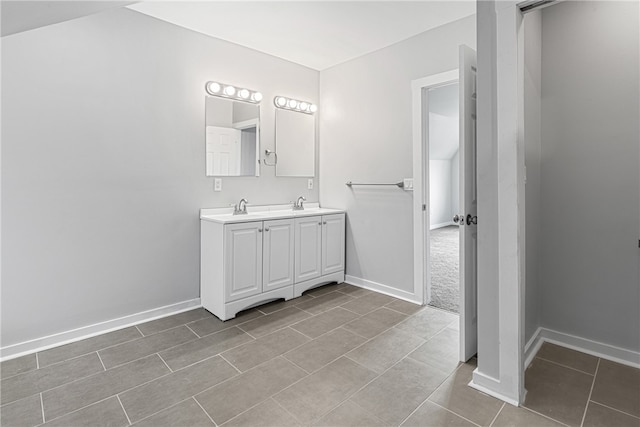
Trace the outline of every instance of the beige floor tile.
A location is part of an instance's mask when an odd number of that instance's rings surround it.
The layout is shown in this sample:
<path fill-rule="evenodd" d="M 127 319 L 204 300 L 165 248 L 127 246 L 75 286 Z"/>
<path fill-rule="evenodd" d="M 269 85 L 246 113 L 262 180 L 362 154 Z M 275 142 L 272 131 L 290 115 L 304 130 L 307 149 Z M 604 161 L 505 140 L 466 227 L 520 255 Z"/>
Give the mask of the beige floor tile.
<path fill-rule="evenodd" d="M 187 342 L 199 338 L 185 326 L 179 326 L 179 327 L 124 343 L 102 350 L 98 352 L 104 364 L 107 369 L 127 363 Z"/>
<path fill-rule="evenodd" d="M 385 305 L 385 307 L 401 312 L 405 314 L 410 315 L 414 314 L 423 309 L 424 307 L 418 304 L 402 300 L 396 299 L 395 300 Z"/>
<path fill-rule="evenodd" d="M 291 307 L 269 314 L 239 325 L 238 327 L 252 336 L 258 338 L 269 334 L 278 330 L 296 323 L 310 317 L 310 314 L 297 308 L 298 307 Z"/>
<path fill-rule="evenodd" d="M 73 382 L 48 391 L 42 394 L 44 409 L 45 420 L 53 419 L 102 400 L 106 398 L 157 378 L 171 372 L 157 355 L 153 355 Z"/>
<path fill-rule="evenodd" d="M 524 406 L 570 426 L 580 426 L 593 381 L 593 376 L 540 359 L 535 359 L 525 373 L 525 386 L 527 393 Z"/>
<path fill-rule="evenodd" d="M 430 396 L 429 400 L 479 425 L 484 426 L 488 426 L 500 409 L 503 402 L 480 392 L 468 386 L 471 379 L 473 370 L 476 368 L 475 364 L 468 363 L 461 366 L 439 387 L 437 391 Z"/>
<path fill-rule="evenodd" d="M 336 328 L 356 319 L 360 316 L 341 307 L 337 307 L 297 323 L 291 327 L 311 338 L 315 338 Z"/>
<path fill-rule="evenodd" d="M 19 374 L 34 370 L 37 368 L 36 354 L 32 354 L 5 361 L 0 363 L 0 375 L 2 379 Z"/>
<path fill-rule="evenodd" d="M 354 297 L 358 297 L 366 295 L 373 293 L 373 291 L 356 286 L 347 283 L 343 283 L 338 286 L 337 291 L 343 293 L 350 295 Z"/>
<path fill-rule="evenodd" d="M 133 423 L 140 420 L 186 399 L 237 375 L 237 371 L 219 356 L 209 359 L 132 389 L 121 394 L 120 399 L 129 418 Z"/>
<path fill-rule="evenodd" d="M 42 409 L 41 404 L 40 395 L 36 394 L 0 407 L 0 426 L 7 427 L 14 427 L 35 426 L 43 423 Z"/>
<path fill-rule="evenodd" d="M 237 313 L 236 317 L 226 321 L 222 321 L 213 315 L 191 323 L 189 323 L 188 327 L 199 336 L 201 337 L 233 327 L 264 316 L 263 313 L 254 308 Z"/>
<path fill-rule="evenodd" d="M 543 416 L 532 412 L 525 408 L 516 407 L 506 403 L 503 408 L 492 425 L 492 427 L 560 427 L 563 425 L 559 423 Z"/>
<path fill-rule="evenodd" d="M 170 329 L 205 318 L 213 316 L 213 315 L 203 308 L 196 308 L 198 309 L 190 310 L 185 312 L 151 321 L 137 325 L 138 329 L 146 336 Z"/>
<path fill-rule="evenodd" d="M 365 426 L 370 427 L 387 427 L 386 423 L 369 412 L 365 410 L 356 404 L 348 400 L 327 414 L 315 423 L 314 426 L 323 427 L 361 427 Z"/>
<path fill-rule="evenodd" d="M 367 338 L 372 338 L 397 324 L 405 319 L 407 316 L 401 313 L 383 307 L 365 315 L 343 326 L 346 329 L 352 332 Z"/>
<path fill-rule="evenodd" d="M 221 384 L 195 396 L 196 399 L 215 422 L 220 425 L 226 422 L 301 379 L 307 375 L 304 371 L 283 358 L 278 357 Z"/>
<path fill-rule="evenodd" d="M 236 417 L 224 424 L 225 427 L 277 427 L 288 427 L 299 426 L 300 424 L 296 419 L 272 399 L 270 398 Z"/>
<path fill-rule="evenodd" d="M 315 315 L 331 309 L 335 307 L 340 306 L 354 300 L 354 297 L 350 295 L 338 292 L 330 292 L 318 296 L 313 300 L 306 301 L 300 304 L 296 305 L 296 307 Z"/>
<path fill-rule="evenodd" d="M 640 418 L 635 417 L 606 407 L 594 402 L 589 402 L 583 426 L 588 427 L 640 427 Z"/>
<path fill-rule="evenodd" d="M 83 355 L 143 337 L 136 327 L 129 327 L 93 337 L 47 350 L 38 353 L 39 367 L 43 367 Z"/>
<path fill-rule="evenodd" d="M 303 296 L 291 299 L 287 301 L 283 300 L 279 300 L 269 303 L 258 306 L 256 309 L 265 314 L 269 314 L 282 309 L 297 305 L 303 302 L 314 299 L 309 295 L 303 295 Z"/>
<path fill-rule="evenodd" d="M 54 388 L 81 378 L 105 371 L 96 353 L 92 353 L 62 363 L 31 371 L 5 379 L 0 382 L 0 392 L 2 405 Z"/>
<path fill-rule="evenodd" d="M 77 411 L 48 422 L 43 425 L 43 427 L 63 427 L 86 426 L 107 426 L 114 427 L 123 426 L 128 426 L 129 422 L 120 404 L 115 396 L 81 409 Z"/>
<path fill-rule="evenodd" d="M 215 425 L 193 398 L 191 398 L 151 416 L 133 425 L 137 427 L 215 427 Z"/>
<path fill-rule="evenodd" d="M 458 315 L 429 307 L 426 307 L 395 327 L 409 333 L 416 335 L 426 340 L 431 338 L 450 324 L 458 319 Z"/>
<path fill-rule="evenodd" d="M 414 351 L 409 356 L 410 358 L 440 369 L 450 375 L 459 365 L 459 333 L 452 329 L 446 328 Z"/>
<path fill-rule="evenodd" d="M 401 424 L 404 427 L 419 427 L 426 426 L 453 427 L 472 427 L 476 425 L 455 414 L 435 404 L 428 401 L 425 401 L 414 413 Z"/>
<path fill-rule="evenodd" d="M 347 353 L 347 357 L 368 368 L 378 373 L 382 373 L 424 343 L 424 340 L 418 337 L 393 328 L 376 337 L 359 347 Z"/>
<path fill-rule="evenodd" d="M 162 358 L 172 370 L 177 370 L 211 357 L 246 343 L 253 341 L 253 338 L 236 327 L 232 327 L 206 336 L 169 349 L 159 353 Z"/>
<path fill-rule="evenodd" d="M 536 357 L 550 361 L 575 369 L 591 374 L 595 374 L 598 358 L 590 355 L 573 350 L 550 343 L 544 343 L 536 355 Z"/>
<path fill-rule="evenodd" d="M 332 292 L 336 291 L 339 287 L 340 286 L 336 283 L 331 283 L 333 284 L 328 284 L 324 285 L 305 291 L 304 295 L 302 296 L 311 296 L 316 297 Z"/>
<path fill-rule="evenodd" d="M 304 369 L 308 372 L 313 372 L 319 369 L 353 349 L 364 343 L 366 339 L 341 328 L 339 328 L 309 342 L 285 354 L 286 358 Z"/>
<path fill-rule="evenodd" d="M 253 341 L 223 353 L 223 357 L 239 370 L 244 372 L 258 365 L 298 347 L 309 341 L 309 338 L 290 328 L 285 328 L 264 336 Z"/>
<path fill-rule="evenodd" d="M 436 368 L 428 366 L 407 358 L 400 362 L 370 383 L 351 398 L 352 401 L 391 425 L 398 425 L 416 409 L 447 377 L 446 373 Z"/>
<path fill-rule="evenodd" d="M 352 301 L 342 305 L 342 307 L 358 314 L 363 315 L 383 306 L 395 300 L 394 298 L 383 294 L 376 293 L 372 293 L 367 295 L 359 297 Z"/>
<path fill-rule="evenodd" d="M 312 423 L 330 411 L 375 377 L 375 373 L 344 357 L 335 361 L 278 394 L 274 396 L 275 400 L 304 424 Z"/>
<path fill-rule="evenodd" d="M 593 389 L 591 400 L 622 411 L 634 416 L 640 417 L 640 369 L 630 367 L 606 360 L 601 359 Z"/>

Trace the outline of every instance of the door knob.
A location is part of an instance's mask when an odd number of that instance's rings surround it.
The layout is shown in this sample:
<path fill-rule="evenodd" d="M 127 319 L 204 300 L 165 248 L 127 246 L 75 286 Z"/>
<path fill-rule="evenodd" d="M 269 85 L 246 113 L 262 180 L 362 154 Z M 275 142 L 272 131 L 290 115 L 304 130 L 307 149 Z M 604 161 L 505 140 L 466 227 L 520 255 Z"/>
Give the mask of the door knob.
<path fill-rule="evenodd" d="M 473 216 L 470 214 L 468 214 L 466 218 L 467 225 L 472 225 L 470 224 L 477 225 L 477 216 Z"/>
<path fill-rule="evenodd" d="M 456 223 L 458 223 L 460 219 L 459 215 L 455 215 L 453 218 L 453 222 Z"/>

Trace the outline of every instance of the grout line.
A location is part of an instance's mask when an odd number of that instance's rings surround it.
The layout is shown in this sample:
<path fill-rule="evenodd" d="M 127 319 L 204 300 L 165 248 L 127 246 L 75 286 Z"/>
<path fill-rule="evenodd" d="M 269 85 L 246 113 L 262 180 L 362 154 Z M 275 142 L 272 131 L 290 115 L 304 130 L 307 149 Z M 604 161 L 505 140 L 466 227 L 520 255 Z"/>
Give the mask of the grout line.
<path fill-rule="evenodd" d="M 38 352 L 35 353 L 36 361 L 36 370 L 39 369 L 40 369 L 39 358 L 38 356 Z"/>
<path fill-rule="evenodd" d="M 555 361 L 536 356 L 535 359 L 537 359 L 545 361 L 552 364 L 576 371 L 590 376 L 594 376 L 595 378 L 595 373 L 591 373 L 574 368 L 560 363 Z"/>
<path fill-rule="evenodd" d="M 240 374 L 242 374 L 242 371 L 241 371 L 232 363 L 226 358 L 224 357 L 222 353 L 217 354 L 226 362 L 230 365 Z"/>
<path fill-rule="evenodd" d="M 145 333 L 144 335 L 140 329 L 139 329 L 138 325 L 134 325 L 134 326 L 136 329 L 141 335 L 141 337 L 145 337 Z"/>
<path fill-rule="evenodd" d="M 136 421 L 136 423 L 140 423 L 142 421 L 152 417 L 164 411 L 174 407 L 183 403 L 193 398 L 194 397 L 190 397 L 180 401 L 163 408 Z"/>
<path fill-rule="evenodd" d="M 104 371 L 108 370 L 107 369 L 103 362 L 103 361 L 98 351 L 95 352 L 99 359 L 103 367 Z"/>
<path fill-rule="evenodd" d="M 589 394 L 584 410 L 580 425 L 582 427 L 584 424 L 589 404 L 593 392 L 594 384 L 595 386 L 596 375 L 597 375 L 601 359 L 599 358 L 598 357 L 597 367 L 596 365 L 596 370 L 593 376 L 593 379 Z"/>
<path fill-rule="evenodd" d="M 492 420 L 489 425 L 489 427 L 492 427 L 500 414 L 504 408 L 506 404 L 506 403 L 507 402 L 503 403 L 499 410 L 496 414 Z"/>
<path fill-rule="evenodd" d="M 273 401 L 274 402 L 287 413 L 292 416 L 295 420 L 299 421 L 297 417 L 292 413 L 288 410 L 275 399 L 274 399 L 272 395 L 269 399 Z"/>
<path fill-rule="evenodd" d="M 165 365 L 169 370 L 172 374 L 174 371 L 166 362 L 159 353 L 155 353 Z"/>
<path fill-rule="evenodd" d="M 520 408 L 521 408 L 537 415 L 567 427 L 571 427 L 570 426 L 549 416 L 536 411 L 528 407 L 524 406 L 520 406 Z"/>
<path fill-rule="evenodd" d="M 201 338 L 203 338 L 198 334 L 190 327 L 189 326 L 188 324 L 183 325 L 186 326 L 189 331 L 191 331 L 194 335 L 195 333 L 196 337 Z"/>
<path fill-rule="evenodd" d="M 218 425 L 209 414 L 196 399 L 194 395 L 193 397 L 191 397 L 202 410 L 205 414 L 211 421 L 214 425 L 215 426 L 217 427 Z"/>
<path fill-rule="evenodd" d="M 111 395 L 107 397 L 78 408 L 66 413 L 64 413 L 52 419 L 46 421 L 49 422 L 57 420 L 58 420 L 68 415 L 76 413 L 89 407 L 103 402 L 116 396 L 117 395 Z"/>
<path fill-rule="evenodd" d="M 428 398 L 424 401 L 430 403 L 441 408 L 446 411 L 451 413 L 463 419 L 476 426 L 480 427 L 480 425 L 474 422 L 460 414 L 457 413 L 437 403 L 432 401 Z"/>
<path fill-rule="evenodd" d="M 116 397 L 126 417 L 129 424 L 130 426 L 132 423 L 121 401 L 118 394 Z"/>
<path fill-rule="evenodd" d="M 593 400 L 590 400 L 590 402 L 600 406 L 602 406 L 614 411 L 624 414 L 637 419 L 640 419 L 640 417 L 636 416 L 615 408 L 601 403 Z"/>
<path fill-rule="evenodd" d="M 41 406 L 42 418 L 43 423 L 45 423 L 46 422 L 45 417 L 44 410 L 43 399 L 43 395 L 41 391 L 40 396 L 40 402 Z"/>

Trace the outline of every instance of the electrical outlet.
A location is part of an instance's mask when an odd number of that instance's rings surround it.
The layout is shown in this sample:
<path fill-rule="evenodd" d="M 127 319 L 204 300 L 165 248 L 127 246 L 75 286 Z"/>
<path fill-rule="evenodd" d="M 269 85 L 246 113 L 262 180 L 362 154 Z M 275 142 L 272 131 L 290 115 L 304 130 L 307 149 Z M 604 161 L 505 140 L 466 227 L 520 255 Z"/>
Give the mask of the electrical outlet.
<path fill-rule="evenodd" d="M 218 192 L 222 190 L 222 179 L 220 178 L 215 178 L 214 181 L 214 191 Z"/>
<path fill-rule="evenodd" d="M 309 178 L 308 181 L 308 190 L 312 190 L 314 187 L 314 182 L 312 178 Z"/>

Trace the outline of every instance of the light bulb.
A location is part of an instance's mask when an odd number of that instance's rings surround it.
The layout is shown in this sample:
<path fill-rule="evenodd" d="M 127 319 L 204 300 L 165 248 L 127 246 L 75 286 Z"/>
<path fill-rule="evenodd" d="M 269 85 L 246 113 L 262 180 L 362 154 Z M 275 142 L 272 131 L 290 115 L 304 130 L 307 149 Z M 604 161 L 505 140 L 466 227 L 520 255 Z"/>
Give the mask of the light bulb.
<path fill-rule="evenodd" d="M 315 104 L 311 104 L 310 108 L 309 106 L 309 111 L 313 113 L 315 113 L 317 110 L 317 106 Z"/>
<path fill-rule="evenodd" d="M 233 96 L 236 92 L 236 90 L 234 86 L 228 85 L 230 86 L 226 86 L 224 90 L 224 94 L 228 96 Z"/>
<path fill-rule="evenodd" d="M 216 82 L 209 82 L 207 85 L 207 91 L 212 94 L 216 94 L 220 92 L 221 88 L 220 84 Z"/>
<path fill-rule="evenodd" d="M 254 92 L 252 96 L 252 99 L 256 102 L 260 102 L 262 100 L 263 96 L 260 92 Z"/>
<path fill-rule="evenodd" d="M 296 100 L 292 99 L 291 98 L 288 102 L 288 107 L 294 109 L 297 107 L 298 103 Z"/>
<path fill-rule="evenodd" d="M 303 101 L 304 102 L 300 102 L 299 107 L 300 110 L 306 111 L 308 109 L 309 105 L 308 103 Z"/>
<path fill-rule="evenodd" d="M 277 96 L 276 101 L 277 106 L 282 107 L 284 107 L 285 106 L 287 102 L 286 98 L 282 97 L 278 97 Z"/>
<path fill-rule="evenodd" d="M 250 92 L 246 89 L 242 89 L 238 92 L 238 96 L 243 99 L 245 99 L 249 98 Z"/>

